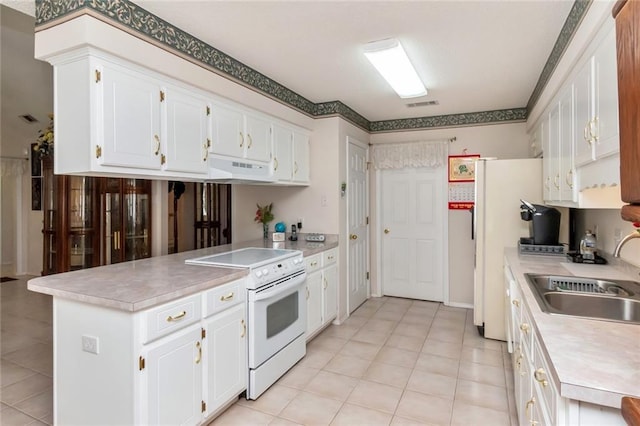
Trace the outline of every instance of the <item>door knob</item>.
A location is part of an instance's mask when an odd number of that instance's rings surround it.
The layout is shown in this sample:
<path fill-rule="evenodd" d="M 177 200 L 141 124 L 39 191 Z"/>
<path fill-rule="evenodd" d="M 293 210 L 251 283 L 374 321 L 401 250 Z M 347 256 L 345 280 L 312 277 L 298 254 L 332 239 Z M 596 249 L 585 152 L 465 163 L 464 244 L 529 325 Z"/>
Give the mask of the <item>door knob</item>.
<path fill-rule="evenodd" d="M 384 232 L 386 234 L 390 233 L 390 231 L 387 227 L 386 229 L 385 227 Z"/>
<path fill-rule="evenodd" d="M 356 240 L 358 238 L 357 235 L 354 234 L 350 234 L 350 239 L 352 240 Z"/>

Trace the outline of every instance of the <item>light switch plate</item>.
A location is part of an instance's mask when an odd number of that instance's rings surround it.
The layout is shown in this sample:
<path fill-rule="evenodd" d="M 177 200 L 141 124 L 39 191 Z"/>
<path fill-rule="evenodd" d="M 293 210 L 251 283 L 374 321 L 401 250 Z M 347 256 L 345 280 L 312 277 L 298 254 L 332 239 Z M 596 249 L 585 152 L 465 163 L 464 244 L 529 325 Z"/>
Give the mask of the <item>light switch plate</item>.
<path fill-rule="evenodd" d="M 99 341 L 97 337 L 93 336 L 82 335 L 82 350 L 89 353 L 98 354 L 99 352 Z"/>

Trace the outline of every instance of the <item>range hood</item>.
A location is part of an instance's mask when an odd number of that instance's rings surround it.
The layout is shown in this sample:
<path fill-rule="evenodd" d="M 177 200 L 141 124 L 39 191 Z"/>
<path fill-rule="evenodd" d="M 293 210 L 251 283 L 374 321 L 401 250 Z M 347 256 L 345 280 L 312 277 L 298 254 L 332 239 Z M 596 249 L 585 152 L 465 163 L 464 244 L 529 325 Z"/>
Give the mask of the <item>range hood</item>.
<path fill-rule="evenodd" d="M 272 168 L 269 163 L 254 162 L 247 160 L 214 155 L 210 155 L 209 160 L 209 174 L 207 180 L 208 182 L 225 183 L 262 183 L 275 182 Z"/>

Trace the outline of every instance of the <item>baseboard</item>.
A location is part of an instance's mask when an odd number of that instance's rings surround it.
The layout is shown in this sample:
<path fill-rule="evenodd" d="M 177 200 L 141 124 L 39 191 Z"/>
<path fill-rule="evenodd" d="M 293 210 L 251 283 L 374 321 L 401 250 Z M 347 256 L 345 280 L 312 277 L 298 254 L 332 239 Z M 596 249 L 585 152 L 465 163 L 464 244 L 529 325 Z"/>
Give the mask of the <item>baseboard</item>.
<path fill-rule="evenodd" d="M 474 308 L 473 304 L 464 303 L 452 302 L 448 302 L 450 303 L 446 303 L 445 306 L 461 308 L 472 309 Z"/>

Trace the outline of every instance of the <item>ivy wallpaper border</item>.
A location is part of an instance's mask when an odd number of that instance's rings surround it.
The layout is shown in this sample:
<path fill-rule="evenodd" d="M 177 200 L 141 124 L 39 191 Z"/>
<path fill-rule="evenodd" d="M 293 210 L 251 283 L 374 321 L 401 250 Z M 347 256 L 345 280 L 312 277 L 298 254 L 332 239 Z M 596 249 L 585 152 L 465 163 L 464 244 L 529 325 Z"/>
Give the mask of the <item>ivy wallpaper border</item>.
<path fill-rule="evenodd" d="M 176 27 L 128 0 L 36 0 L 36 28 L 54 25 L 67 18 L 86 12 L 93 11 L 125 28 L 143 38 L 148 39 L 163 46 L 169 51 L 176 52 L 213 71 L 287 105 L 308 115 L 317 118 L 333 116 L 340 116 L 357 126 L 371 133 L 448 127 L 452 127 L 525 121 L 528 114 L 535 104 L 588 8 L 593 0 L 576 0 L 570 12 L 526 107 L 502 110 L 387 120 L 371 122 L 341 101 L 334 101 L 315 103 L 210 45 Z"/>

